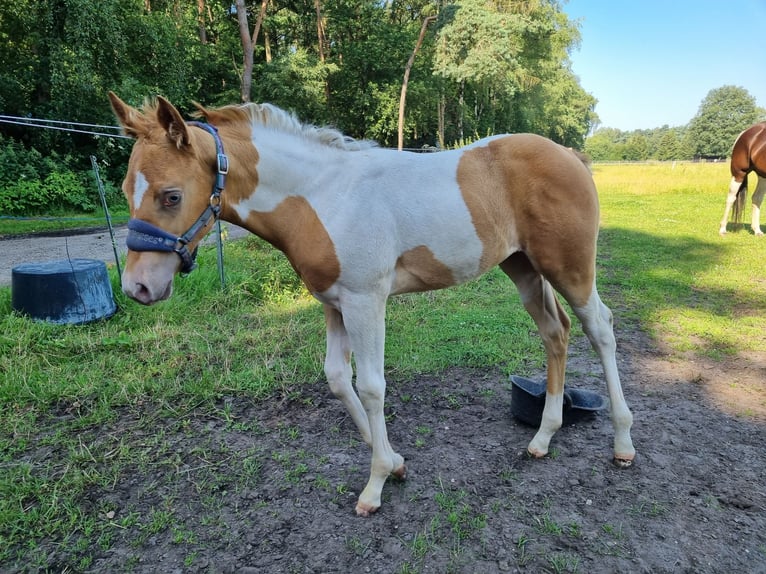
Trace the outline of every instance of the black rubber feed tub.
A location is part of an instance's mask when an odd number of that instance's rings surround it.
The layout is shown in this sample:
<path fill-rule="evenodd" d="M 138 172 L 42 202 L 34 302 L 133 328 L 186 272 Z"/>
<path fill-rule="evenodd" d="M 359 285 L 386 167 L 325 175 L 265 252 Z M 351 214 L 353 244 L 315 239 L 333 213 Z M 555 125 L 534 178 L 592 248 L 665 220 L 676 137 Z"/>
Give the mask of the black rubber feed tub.
<path fill-rule="evenodd" d="M 87 259 L 73 259 L 21 264 L 12 269 L 12 308 L 17 311 L 32 318 L 59 324 L 82 324 L 112 316 L 116 311 L 111 285 L 105 263 L 99 260 Z"/>
<path fill-rule="evenodd" d="M 536 427 L 540 425 L 546 394 L 546 383 L 534 381 L 514 375 L 510 377 L 512 382 L 511 409 L 512 415 L 521 422 Z M 569 425 L 589 419 L 599 411 L 604 409 L 606 405 L 606 398 L 592 391 L 573 389 L 565 386 L 564 392 L 563 425 Z"/>

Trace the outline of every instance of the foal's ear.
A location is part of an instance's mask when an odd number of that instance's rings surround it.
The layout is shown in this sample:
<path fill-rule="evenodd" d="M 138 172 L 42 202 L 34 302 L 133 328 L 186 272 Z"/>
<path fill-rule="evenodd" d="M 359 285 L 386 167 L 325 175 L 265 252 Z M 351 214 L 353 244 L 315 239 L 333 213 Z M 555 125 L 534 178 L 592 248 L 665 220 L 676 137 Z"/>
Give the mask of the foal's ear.
<path fill-rule="evenodd" d="M 148 122 L 145 116 L 135 109 L 124 102 L 113 92 L 109 90 L 108 95 L 113 110 L 126 135 L 135 139 L 148 131 Z"/>
<path fill-rule="evenodd" d="M 160 124 L 166 132 L 169 139 L 180 149 L 189 145 L 189 137 L 186 123 L 181 115 L 178 111 L 169 101 L 159 95 L 157 99 L 158 104 L 157 111 L 157 117 Z"/>

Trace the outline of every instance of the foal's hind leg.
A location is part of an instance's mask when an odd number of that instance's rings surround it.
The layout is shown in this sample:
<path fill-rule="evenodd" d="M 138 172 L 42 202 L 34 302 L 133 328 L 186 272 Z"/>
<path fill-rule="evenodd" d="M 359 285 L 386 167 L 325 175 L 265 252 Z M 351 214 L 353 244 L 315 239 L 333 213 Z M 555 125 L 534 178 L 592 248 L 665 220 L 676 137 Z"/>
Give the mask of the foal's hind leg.
<path fill-rule="evenodd" d="M 615 433 L 614 444 L 614 459 L 616 466 L 627 467 L 631 465 L 635 456 L 635 450 L 633 446 L 630 434 L 633 418 L 624 398 L 616 362 L 616 343 L 613 330 L 613 319 L 611 311 L 601 300 L 594 284 L 589 299 L 584 306 L 573 306 L 573 310 L 582 324 L 583 328 L 593 347 L 599 356 L 603 366 L 611 405 L 611 415 Z"/>
<path fill-rule="evenodd" d="M 525 255 L 516 254 L 500 264 L 501 269 L 513 280 L 519 291 L 523 305 L 536 324 L 547 354 L 547 391 L 541 423 L 537 433 L 527 447 L 528 452 L 534 457 L 543 457 L 548 453 L 549 443 L 556 431 L 561 427 L 563 419 L 563 393 L 568 341 L 571 321 L 557 299 L 550 284 L 535 270 Z"/>
<path fill-rule="evenodd" d="M 324 367 L 325 374 L 331 391 L 346 407 L 366 444 L 372 445 L 369 421 L 359 398 L 352 386 L 351 348 L 341 312 L 325 304 L 324 306 L 327 336 L 326 341 L 326 355 Z"/>
<path fill-rule="evenodd" d="M 763 235 L 760 226 L 760 210 L 761 204 L 766 193 L 766 179 L 759 176 L 757 185 L 752 197 L 752 215 L 751 226 L 755 235 L 759 236 Z"/>

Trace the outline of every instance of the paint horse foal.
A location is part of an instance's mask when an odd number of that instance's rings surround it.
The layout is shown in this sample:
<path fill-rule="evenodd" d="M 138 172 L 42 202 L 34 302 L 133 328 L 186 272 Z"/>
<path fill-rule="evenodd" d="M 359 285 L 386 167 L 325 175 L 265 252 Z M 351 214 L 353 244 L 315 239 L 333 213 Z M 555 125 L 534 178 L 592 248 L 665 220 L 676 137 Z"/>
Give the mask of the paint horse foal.
<path fill-rule="evenodd" d="M 764 235 L 760 227 L 760 207 L 766 192 L 766 122 L 761 122 L 750 127 L 741 133 L 736 139 L 732 149 L 730 168 L 732 176 L 724 214 L 719 230 L 720 235 L 725 234 L 729 213 L 732 212 L 732 220 L 736 223 L 740 222 L 743 214 L 747 197 L 747 177 L 749 172 L 755 171 L 758 177 L 758 182 L 752 197 L 752 208 L 751 227 L 756 236 Z"/>
<path fill-rule="evenodd" d="M 518 286 L 524 306 L 537 324 L 547 355 L 547 394 L 541 425 L 527 449 L 534 457 L 546 456 L 552 436 L 562 423 L 563 390 L 570 320 L 554 294 L 554 287 L 571 305 L 604 366 L 615 433 L 614 454 L 618 466 L 630 466 L 635 454 L 630 435 L 632 416 L 624 399 L 617 369 L 611 311 L 601 302 L 595 286 L 595 259 L 599 217 L 597 194 L 589 170 L 573 152 L 537 135 L 517 135 L 488 138 L 462 149 L 431 154 L 403 153 L 348 139 L 335 130 L 302 125 L 293 116 L 273 106 L 248 104 L 198 111 L 207 123 L 185 122 L 177 110 L 162 97 L 139 112 L 110 93 L 111 104 L 126 134 L 136 138 L 123 187 L 131 212 L 129 249 L 121 286 L 127 295 L 147 306 L 171 296 L 174 273 L 193 268 L 193 250 L 218 216 L 250 230 L 283 251 L 312 294 L 324 305 L 327 333 L 325 371 L 331 391 L 343 402 L 372 453 L 370 479 L 357 501 L 356 513 L 366 516 L 380 508 L 382 488 L 389 474 L 405 477 L 404 459 L 389 443 L 384 415 L 384 326 L 386 299 L 393 294 L 442 288 L 465 282 L 498 265 Z M 356 392 L 352 384 L 351 352 L 357 365 Z"/>

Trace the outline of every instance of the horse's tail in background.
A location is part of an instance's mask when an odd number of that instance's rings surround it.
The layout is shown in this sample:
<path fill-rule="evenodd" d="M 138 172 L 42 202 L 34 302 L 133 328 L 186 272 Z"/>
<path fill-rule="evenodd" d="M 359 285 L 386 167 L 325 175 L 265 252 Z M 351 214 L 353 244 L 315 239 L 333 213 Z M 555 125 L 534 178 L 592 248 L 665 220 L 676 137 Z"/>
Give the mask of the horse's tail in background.
<path fill-rule="evenodd" d="M 748 192 L 748 175 L 745 174 L 742 182 L 737 192 L 736 198 L 732 208 L 732 214 L 731 219 L 733 223 L 738 224 L 741 222 L 744 214 Z"/>

